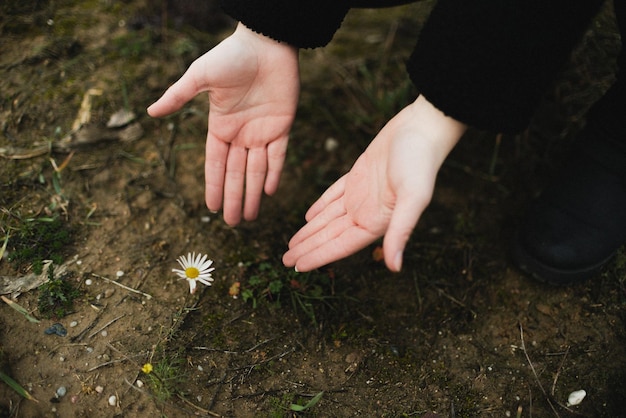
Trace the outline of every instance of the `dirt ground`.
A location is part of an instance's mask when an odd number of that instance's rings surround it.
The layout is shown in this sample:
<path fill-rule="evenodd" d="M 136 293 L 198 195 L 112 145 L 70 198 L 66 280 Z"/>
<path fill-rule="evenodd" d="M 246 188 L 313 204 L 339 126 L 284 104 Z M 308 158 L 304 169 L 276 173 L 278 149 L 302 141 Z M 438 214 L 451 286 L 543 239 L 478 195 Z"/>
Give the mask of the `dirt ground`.
<path fill-rule="evenodd" d="M 329 47 L 301 53 L 303 90 L 281 187 L 276 196 L 265 198 L 259 220 L 231 228 L 205 208 L 203 194 L 203 144 L 206 127 L 207 100 L 200 96 L 179 113 L 163 120 L 151 120 L 144 111 L 198 56 L 229 34 L 233 25 L 207 2 L 200 11 L 192 2 L 151 2 L 139 0 L 45 1 L 10 1 L 0 4 L 0 248 L 6 247 L 0 263 L 0 290 L 40 322 L 32 322 L 6 303 L 0 303 L 0 370 L 26 389 L 34 399 L 26 399 L 0 381 L 0 417 L 211 417 L 366 416 L 389 417 L 626 417 L 626 252 L 620 253 L 601 275 L 586 283 L 560 289 L 540 284 L 520 274 L 509 262 L 507 251 L 524 208 L 558 166 L 559 157 L 582 122 L 585 109 L 610 85 L 619 40 L 609 7 L 598 17 L 568 67 L 545 99 L 527 133 L 510 137 L 471 131 L 442 167 L 434 199 L 412 237 L 401 274 L 388 273 L 378 256 L 380 242 L 348 259 L 309 274 L 298 274 L 281 266 L 280 259 L 289 238 L 303 223 L 304 211 L 325 188 L 347 170 L 385 120 L 415 95 L 402 66 L 433 3 L 429 1 L 382 11 L 352 11 Z M 58 258 L 52 278 L 72 284 L 80 293 L 65 316 L 46 317 L 39 306 L 43 283 L 51 276 L 35 274 L 35 257 L 15 261 L 20 239 L 27 230 L 38 231 L 30 245 Z M 190 295 L 187 284 L 172 273 L 179 255 L 200 251 L 214 260 L 214 285 Z M 47 240 L 39 228 L 55 222 L 70 238 Z M 137 118 L 107 128 L 110 117 L 120 110 L 133 111 Z M 580 405 L 567 405 L 569 393 L 581 389 L 588 393 Z M 66 337 L 44 332 L 57 322 L 67 330 Z M 150 373 L 141 370 L 146 363 L 154 367 Z"/>

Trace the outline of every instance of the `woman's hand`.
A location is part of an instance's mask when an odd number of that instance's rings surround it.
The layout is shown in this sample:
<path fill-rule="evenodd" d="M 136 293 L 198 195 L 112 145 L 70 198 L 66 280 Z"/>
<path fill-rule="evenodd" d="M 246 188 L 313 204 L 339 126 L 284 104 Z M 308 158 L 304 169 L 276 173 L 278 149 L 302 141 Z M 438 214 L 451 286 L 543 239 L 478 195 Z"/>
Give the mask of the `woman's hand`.
<path fill-rule="evenodd" d="M 437 173 L 444 160 L 466 130 L 465 125 L 443 114 L 421 95 L 415 102 L 405 108 L 389 121 L 355 163 L 351 170 L 330 187 L 313 205 L 306 214 L 307 224 L 289 241 L 289 249 L 282 259 L 287 267 L 295 266 L 298 271 L 308 271 L 353 254 L 384 235 L 383 248 L 385 263 L 391 271 L 400 271 L 404 248 L 422 213 L 431 200 Z"/>
<path fill-rule="evenodd" d="M 273 40 L 250 30 L 240 23 L 234 33 L 208 52 L 193 62 L 183 76 L 165 92 L 161 98 L 148 108 L 148 113 L 155 118 L 173 113 L 201 92 L 208 92 L 209 106 L 205 167 L 205 196 L 207 207 L 214 212 L 223 207 L 225 222 L 232 226 L 238 224 L 242 217 L 247 220 L 255 219 L 258 214 L 262 193 L 272 194 L 277 190 L 286 152 L 288 137 L 295 115 L 299 92 L 298 52 L 296 48 Z"/>

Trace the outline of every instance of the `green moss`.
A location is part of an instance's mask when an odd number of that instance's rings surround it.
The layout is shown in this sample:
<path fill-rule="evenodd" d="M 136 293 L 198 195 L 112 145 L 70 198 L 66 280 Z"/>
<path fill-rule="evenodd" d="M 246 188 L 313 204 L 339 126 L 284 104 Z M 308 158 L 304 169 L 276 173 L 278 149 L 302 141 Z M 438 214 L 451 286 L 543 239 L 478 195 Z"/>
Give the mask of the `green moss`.
<path fill-rule="evenodd" d="M 59 218 L 40 218 L 38 219 L 30 220 L 23 223 L 18 233 L 12 235 L 9 244 L 9 261 L 13 263 L 17 268 L 24 268 L 25 266 L 32 265 L 33 271 L 38 274 L 41 274 L 44 260 L 52 260 L 54 264 L 62 264 L 64 252 L 64 250 L 73 240 L 73 232 L 71 228 Z"/>

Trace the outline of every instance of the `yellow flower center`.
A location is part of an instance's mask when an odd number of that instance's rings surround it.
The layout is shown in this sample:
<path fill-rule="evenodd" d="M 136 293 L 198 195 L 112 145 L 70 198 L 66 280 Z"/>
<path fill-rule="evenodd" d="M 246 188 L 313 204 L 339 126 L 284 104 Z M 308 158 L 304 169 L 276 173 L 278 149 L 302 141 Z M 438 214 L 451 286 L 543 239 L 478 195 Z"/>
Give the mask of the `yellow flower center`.
<path fill-rule="evenodd" d="M 200 274 L 199 270 L 195 267 L 187 267 L 185 271 L 186 277 L 192 279 L 196 279 L 199 275 Z"/>

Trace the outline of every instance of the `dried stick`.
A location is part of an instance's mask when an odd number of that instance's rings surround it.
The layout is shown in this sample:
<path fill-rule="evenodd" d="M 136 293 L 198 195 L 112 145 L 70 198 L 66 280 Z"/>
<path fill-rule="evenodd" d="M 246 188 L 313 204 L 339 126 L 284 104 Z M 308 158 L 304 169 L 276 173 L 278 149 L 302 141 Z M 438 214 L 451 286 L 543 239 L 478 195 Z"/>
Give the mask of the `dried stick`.
<path fill-rule="evenodd" d="M 127 290 L 144 296 L 148 299 L 152 299 L 152 296 L 148 294 L 133 288 L 127 286 L 120 283 L 116 281 L 94 273 L 90 274 L 95 277 L 106 281 L 110 283 L 114 284 Z"/>

